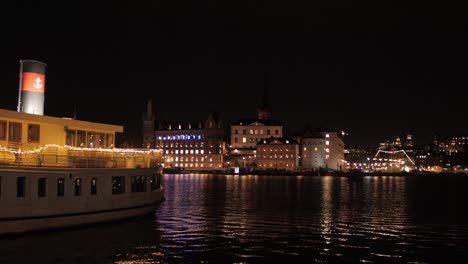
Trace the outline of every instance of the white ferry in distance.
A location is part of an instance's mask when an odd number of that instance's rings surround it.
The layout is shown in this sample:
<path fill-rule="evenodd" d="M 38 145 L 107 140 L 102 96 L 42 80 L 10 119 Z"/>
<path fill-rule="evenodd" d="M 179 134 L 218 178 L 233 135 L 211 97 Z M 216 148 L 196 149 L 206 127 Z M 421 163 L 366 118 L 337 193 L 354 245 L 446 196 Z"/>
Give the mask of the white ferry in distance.
<path fill-rule="evenodd" d="M 24 107 L 18 107 L 18 111 L 0 109 L 0 235 L 13 234 L 83 225 L 124 219 L 153 213 L 165 199 L 161 182 L 161 151 L 153 149 L 129 149 L 115 148 L 115 134 L 123 132 L 123 126 L 83 121 L 73 119 L 48 116 L 26 112 L 33 102 L 31 109 L 37 109 L 37 99 L 42 97 L 35 94 L 22 94 L 27 99 L 24 103 L 31 104 Z M 34 75 L 36 83 L 41 75 Z"/>

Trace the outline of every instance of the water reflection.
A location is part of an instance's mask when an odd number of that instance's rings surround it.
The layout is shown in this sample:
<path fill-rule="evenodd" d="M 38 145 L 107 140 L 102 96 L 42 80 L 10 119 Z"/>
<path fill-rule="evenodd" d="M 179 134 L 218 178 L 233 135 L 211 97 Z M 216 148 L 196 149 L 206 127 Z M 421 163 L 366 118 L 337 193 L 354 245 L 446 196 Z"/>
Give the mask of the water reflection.
<path fill-rule="evenodd" d="M 124 263 L 130 261 L 134 263 L 147 263 L 148 259 L 160 258 L 161 254 L 160 248 L 154 244 L 155 216 L 150 215 L 126 221 L 94 225 L 72 229 L 57 230 L 52 232 L 47 232 L 33 233 L 22 235 L 6 237 L 0 239 L 0 263 L 37 263 L 67 263 Z"/>
<path fill-rule="evenodd" d="M 465 214 L 468 194 L 463 187 L 468 185 L 468 177 L 438 178 L 371 176 L 352 178 L 324 176 L 320 177 L 186 174 L 178 175 L 166 174 L 163 178 L 163 184 L 167 199 L 158 209 L 152 219 L 141 222 L 101 226 L 78 232 L 70 231 L 26 237 L 16 240 L 0 240 L 0 263 L 31 263 L 33 259 L 44 260 L 43 263 L 198 263 L 202 262 L 221 263 L 292 262 L 347 263 L 371 262 L 379 263 L 464 263 L 468 256 L 468 222 Z M 22 253 L 34 245 L 29 258 Z"/>

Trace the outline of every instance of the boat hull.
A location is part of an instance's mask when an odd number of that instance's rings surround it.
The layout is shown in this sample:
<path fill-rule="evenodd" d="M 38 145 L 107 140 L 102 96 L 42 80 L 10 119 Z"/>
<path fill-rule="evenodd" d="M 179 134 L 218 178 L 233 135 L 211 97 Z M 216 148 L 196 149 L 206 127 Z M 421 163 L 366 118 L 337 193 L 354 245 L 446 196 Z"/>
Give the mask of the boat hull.
<path fill-rule="evenodd" d="M 161 175 L 157 170 L 148 168 L 120 169 L 84 169 L 28 168 L 0 167 L 0 236 L 8 234 L 14 234 L 84 225 L 121 220 L 138 216 L 154 213 L 158 207 L 165 199 L 163 190 L 160 184 Z M 122 179 L 122 192 L 115 192 L 115 178 Z M 63 195 L 57 195 L 59 188 L 57 182 L 64 181 L 63 188 Z M 40 187 L 40 179 L 46 179 L 46 187 Z M 91 186 L 93 181 L 97 182 L 93 192 Z M 77 187 L 77 182 L 81 185 L 79 192 L 75 192 Z M 45 194 L 40 191 L 41 188 L 45 190 Z M 138 176 L 139 181 L 137 186 L 136 180 Z"/>

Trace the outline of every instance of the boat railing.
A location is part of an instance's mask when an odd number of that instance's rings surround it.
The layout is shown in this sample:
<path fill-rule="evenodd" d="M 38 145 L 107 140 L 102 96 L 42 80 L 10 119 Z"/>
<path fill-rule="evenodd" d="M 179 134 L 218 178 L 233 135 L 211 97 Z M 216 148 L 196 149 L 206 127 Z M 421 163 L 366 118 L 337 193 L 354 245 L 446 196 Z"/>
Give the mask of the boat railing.
<path fill-rule="evenodd" d="M 50 144 L 41 146 L 37 144 L 23 144 L 20 146 L 0 146 L 0 164 L 7 165 L 41 167 L 60 167 L 83 168 L 146 168 L 159 167 L 162 161 L 160 149 L 111 148 L 107 149 L 97 148 L 83 148 Z"/>

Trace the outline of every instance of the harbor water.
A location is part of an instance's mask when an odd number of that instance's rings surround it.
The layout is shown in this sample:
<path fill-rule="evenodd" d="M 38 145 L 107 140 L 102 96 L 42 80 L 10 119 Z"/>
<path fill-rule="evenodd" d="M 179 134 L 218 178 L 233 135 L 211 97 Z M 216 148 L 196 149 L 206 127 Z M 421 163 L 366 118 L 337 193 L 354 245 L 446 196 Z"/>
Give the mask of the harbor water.
<path fill-rule="evenodd" d="M 352 178 L 332 176 L 278 176 L 191 174 L 164 174 L 162 182 L 166 199 L 152 215 L 119 222 L 0 238 L 0 263 L 271 263 L 466 263 L 468 254 L 468 175 L 361 176 Z"/>

